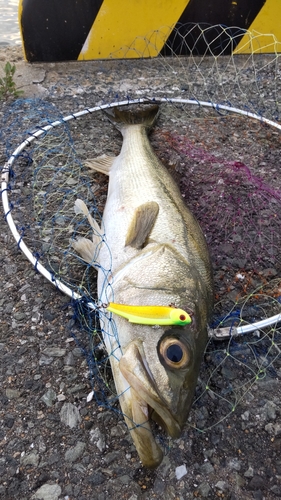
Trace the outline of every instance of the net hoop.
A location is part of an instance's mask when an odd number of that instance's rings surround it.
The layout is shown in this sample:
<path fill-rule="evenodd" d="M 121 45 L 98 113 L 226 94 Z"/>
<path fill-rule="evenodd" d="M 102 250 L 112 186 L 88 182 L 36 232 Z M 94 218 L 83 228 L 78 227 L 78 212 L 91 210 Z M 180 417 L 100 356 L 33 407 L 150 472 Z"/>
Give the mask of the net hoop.
<path fill-rule="evenodd" d="M 12 209 L 10 205 L 8 196 L 10 175 L 11 168 L 20 153 L 34 141 L 50 130 L 70 121 L 105 109 L 123 106 L 132 104 L 165 103 L 185 104 L 193 106 L 212 108 L 218 112 L 227 112 L 241 115 L 261 122 L 275 128 L 281 132 L 281 124 L 257 114 L 238 108 L 226 105 L 192 99 L 172 98 L 149 98 L 129 99 L 113 103 L 95 106 L 66 116 L 49 124 L 30 134 L 14 151 L 2 169 L 1 178 L 1 187 L 2 201 L 5 219 L 14 238 L 19 248 L 38 272 L 57 288 L 62 292 L 74 300 L 81 300 L 82 296 L 74 291 L 62 282 L 46 269 L 33 254 L 24 241 L 17 228 L 12 216 Z M 218 339 L 224 339 L 231 336 L 245 334 L 275 324 L 281 320 L 281 313 L 245 326 L 214 329 L 209 329 L 209 336 Z M 94 301 L 90 301 L 86 304 L 90 309 L 95 310 L 99 307 Z"/>

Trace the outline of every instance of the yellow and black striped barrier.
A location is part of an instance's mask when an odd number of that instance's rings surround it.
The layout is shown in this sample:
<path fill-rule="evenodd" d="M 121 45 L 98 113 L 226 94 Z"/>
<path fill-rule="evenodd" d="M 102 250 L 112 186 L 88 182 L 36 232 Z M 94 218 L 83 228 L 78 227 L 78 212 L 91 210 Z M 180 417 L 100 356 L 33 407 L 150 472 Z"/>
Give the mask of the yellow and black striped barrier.
<path fill-rule="evenodd" d="M 200 55 L 206 53 L 218 54 L 236 52 L 244 53 L 257 52 L 274 52 L 281 51 L 281 45 L 275 41 L 281 39 L 281 27 L 280 16 L 281 0 L 173 0 L 106 0 L 19 0 L 19 20 L 25 56 L 28 61 L 47 61 L 80 60 L 135 57 L 154 57 L 161 53 L 165 55 L 194 53 Z M 250 37 L 247 30 L 254 34 Z"/>

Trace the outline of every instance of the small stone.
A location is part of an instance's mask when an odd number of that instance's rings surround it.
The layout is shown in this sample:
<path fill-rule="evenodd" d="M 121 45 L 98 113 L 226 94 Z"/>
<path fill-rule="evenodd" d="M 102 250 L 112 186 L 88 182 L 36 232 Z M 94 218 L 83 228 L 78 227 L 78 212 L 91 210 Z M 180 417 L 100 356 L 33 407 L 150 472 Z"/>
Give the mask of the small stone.
<path fill-rule="evenodd" d="M 227 492 L 228 487 L 227 483 L 224 481 L 218 481 L 215 486 L 215 487 L 221 491 L 225 492 L 226 490 Z"/>
<path fill-rule="evenodd" d="M 154 487 L 153 489 L 155 494 L 158 495 L 162 495 L 165 489 L 165 481 L 159 477 L 158 479 L 157 477 L 154 483 Z"/>
<path fill-rule="evenodd" d="M 275 496 L 280 497 L 281 497 L 281 487 L 277 485 L 275 485 L 271 487 L 270 490 Z"/>
<path fill-rule="evenodd" d="M 207 461 L 207 462 L 203 464 L 200 468 L 200 472 L 203 474 L 208 474 L 213 472 L 214 470 L 214 468 L 211 463 Z"/>
<path fill-rule="evenodd" d="M 182 465 L 177 467 L 176 466 L 175 472 L 177 480 L 179 480 L 184 476 L 187 474 L 187 469 L 185 464 Z"/>
<path fill-rule="evenodd" d="M 81 391 L 84 391 L 86 389 L 86 385 L 84 383 L 80 383 L 78 384 L 77 384 L 71 387 L 67 390 L 67 393 L 70 394 Z"/>
<path fill-rule="evenodd" d="M 273 402 L 269 401 L 268 401 L 265 406 L 264 409 L 265 407 L 266 416 L 268 420 L 275 420 L 276 418 L 276 406 Z"/>
<path fill-rule="evenodd" d="M 114 461 L 116 461 L 120 458 L 121 454 L 121 453 L 117 451 L 113 451 L 113 452 L 108 453 L 103 457 L 104 461 L 105 464 L 108 465 Z"/>
<path fill-rule="evenodd" d="M 22 457 L 20 458 L 20 462 L 22 466 L 29 466 L 27 465 L 33 466 L 37 466 L 39 462 L 39 455 L 33 452 L 32 453 L 26 454 Z"/>
<path fill-rule="evenodd" d="M 65 452 L 65 460 L 69 462 L 75 462 L 82 454 L 85 448 L 86 444 L 83 442 L 78 441 L 76 445 Z"/>
<path fill-rule="evenodd" d="M 122 484 L 127 485 L 131 483 L 132 481 L 132 480 L 129 475 L 122 475 L 124 476 L 120 476 L 118 479 Z"/>
<path fill-rule="evenodd" d="M 117 424 L 118 425 L 114 426 L 110 429 L 110 433 L 112 437 L 123 437 L 126 432 L 126 431 L 123 425 Z"/>
<path fill-rule="evenodd" d="M 53 358 L 51 357 L 47 357 L 49 356 L 42 355 L 39 359 L 39 365 L 42 366 L 51 364 L 53 362 Z"/>
<path fill-rule="evenodd" d="M 72 352 L 73 356 L 78 357 L 82 357 L 83 355 L 82 350 L 78 347 L 77 347 L 73 349 Z"/>
<path fill-rule="evenodd" d="M 45 348 L 42 352 L 45 356 L 52 357 L 61 357 L 65 355 L 66 351 L 66 349 L 59 348 L 55 347 L 48 347 L 50 348 Z"/>
<path fill-rule="evenodd" d="M 68 496 L 71 497 L 73 494 L 73 488 L 71 484 L 70 483 L 66 485 L 64 489 L 64 493 Z"/>
<path fill-rule="evenodd" d="M 89 476 L 89 482 L 90 482 L 92 486 L 96 486 L 102 484 L 106 481 L 106 476 L 101 473 L 102 472 L 96 471 L 93 475 Z"/>
<path fill-rule="evenodd" d="M 6 395 L 8 399 L 18 399 L 16 398 L 20 397 L 20 391 L 16 389 L 12 389 L 8 388 L 7 390 L 6 388 Z"/>
<path fill-rule="evenodd" d="M 281 424 L 277 423 L 273 425 L 274 435 L 276 436 L 280 436 L 281 432 Z"/>
<path fill-rule="evenodd" d="M 26 314 L 23 312 L 15 312 L 13 316 L 16 321 L 22 321 L 26 319 Z"/>
<path fill-rule="evenodd" d="M 65 401 L 66 397 L 65 395 L 61 393 L 62 394 L 58 394 L 57 399 L 59 401 Z"/>
<path fill-rule="evenodd" d="M 73 469 L 80 473 L 81 474 L 85 475 L 87 471 L 86 467 L 81 463 L 78 463 L 73 465 Z"/>
<path fill-rule="evenodd" d="M 203 482 L 198 486 L 198 490 L 202 497 L 207 498 L 211 490 L 211 489 L 210 485 L 206 482 Z"/>
<path fill-rule="evenodd" d="M 241 463 L 238 459 L 234 458 L 235 459 L 230 460 L 228 464 L 230 468 L 234 470 L 239 471 L 241 470 Z"/>
<path fill-rule="evenodd" d="M 41 316 L 39 312 L 37 311 L 35 312 L 34 312 L 32 317 L 31 320 L 33 323 L 38 324 L 40 322 Z"/>
<path fill-rule="evenodd" d="M 250 465 L 248 469 L 244 474 L 245 477 L 252 478 L 254 475 L 254 470 Z"/>
<path fill-rule="evenodd" d="M 46 483 L 37 490 L 32 497 L 32 499 L 45 500 L 58 500 L 60 495 L 61 495 L 61 487 L 57 484 L 50 484 Z"/>
<path fill-rule="evenodd" d="M 60 412 L 60 416 L 61 422 L 73 429 L 75 427 L 81 422 L 81 417 L 79 411 L 76 406 L 70 403 L 65 403 L 62 407 Z"/>
<path fill-rule="evenodd" d="M 90 431 L 90 442 L 94 442 L 100 451 L 103 452 L 105 449 L 106 448 L 105 439 L 104 435 L 102 434 L 99 428 L 95 428 Z"/>
<path fill-rule="evenodd" d="M 39 435 L 36 440 L 37 445 L 38 449 L 38 450 L 40 453 L 44 453 L 45 452 L 47 448 L 43 438 L 43 436 Z"/>
<path fill-rule="evenodd" d="M 262 490 L 265 488 L 265 484 L 264 480 L 261 476 L 255 475 L 252 479 L 249 484 L 249 489 L 253 491 L 254 490 Z"/>
<path fill-rule="evenodd" d="M 49 456 L 48 460 L 48 464 L 51 465 L 60 461 L 60 454 L 58 453 L 53 453 Z"/>
<path fill-rule="evenodd" d="M 72 352 L 68 352 L 65 358 L 64 359 L 64 364 L 68 366 L 74 366 L 75 364 L 75 360 Z"/>
<path fill-rule="evenodd" d="M 241 475 L 237 473 L 236 475 L 235 482 L 236 480 L 236 485 L 240 488 L 244 487 L 245 484 L 245 480 Z"/>
<path fill-rule="evenodd" d="M 56 394 L 54 390 L 50 388 L 40 399 L 45 403 L 47 407 L 52 407 L 52 406 L 56 399 Z"/>

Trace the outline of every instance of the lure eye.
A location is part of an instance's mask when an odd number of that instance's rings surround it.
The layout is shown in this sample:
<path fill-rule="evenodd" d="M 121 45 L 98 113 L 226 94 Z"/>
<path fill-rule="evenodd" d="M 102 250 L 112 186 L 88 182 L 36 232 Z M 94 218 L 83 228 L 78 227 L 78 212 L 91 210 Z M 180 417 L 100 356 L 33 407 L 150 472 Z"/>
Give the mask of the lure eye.
<path fill-rule="evenodd" d="M 186 316 L 182 314 L 181 314 L 179 318 L 180 318 L 181 321 L 185 321 L 186 320 Z"/>
<path fill-rule="evenodd" d="M 164 362 L 164 364 L 173 369 L 181 368 L 185 368 L 189 364 L 191 356 L 190 354 L 190 350 L 185 343 L 180 340 L 181 339 L 165 337 L 162 341 L 159 347 L 160 355 Z"/>

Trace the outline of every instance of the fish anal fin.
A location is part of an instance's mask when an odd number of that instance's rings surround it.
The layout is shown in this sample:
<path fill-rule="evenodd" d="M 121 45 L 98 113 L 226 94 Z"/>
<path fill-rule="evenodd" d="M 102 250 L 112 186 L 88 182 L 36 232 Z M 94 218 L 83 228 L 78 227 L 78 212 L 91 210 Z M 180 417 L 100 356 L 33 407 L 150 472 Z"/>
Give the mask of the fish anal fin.
<path fill-rule="evenodd" d="M 82 237 L 75 240 L 71 240 L 71 244 L 73 248 L 80 256 L 83 260 L 94 267 L 96 267 L 96 262 L 97 256 L 99 252 L 97 250 L 97 237 L 94 237 L 92 242 L 90 239 L 89 239 Z"/>
<path fill-rule="evenodd" d="M 125 246 L 131 246 L 138 249 L 142 248 L 144 245 L 146 240 L 151 232 L 156 220 L 159 210 L 159 204 L 153 201 L 149 201 L 139 206 L 135 211 L 132 221 L 128 230 L 126 239 Z"/>
<path fill-rule="evenodd" d="M 112 157 L 105 155 L 100 156 L 94 159 L 90 159 L 84 163 L 85 166 L 91 170 L 93 170 L 102 173 L 106 175 L 109 175 L 110 170 L 114 161 L 116 157 Z"/>

